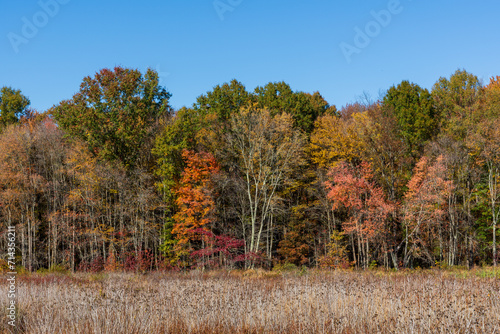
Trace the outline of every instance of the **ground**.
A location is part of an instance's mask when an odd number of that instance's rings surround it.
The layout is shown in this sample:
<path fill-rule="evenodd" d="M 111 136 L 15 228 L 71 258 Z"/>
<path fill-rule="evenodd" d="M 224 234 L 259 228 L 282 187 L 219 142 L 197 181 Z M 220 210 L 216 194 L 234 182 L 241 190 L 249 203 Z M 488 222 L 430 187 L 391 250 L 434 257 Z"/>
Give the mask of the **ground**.
<path fill-rule="evenodd" d="M 310 270 L 278 272 L 261 270 L 204 272 L 194 271 L 185 273 L 159 272 L 145 274 L 125 273 L 41 273 L 20 275 L 16 283 L 19 294 L 16 328 L 19 333 L 263 333 L 487 333 L 500 333 L 500 270 L 491 268 L 480 268 L 472 270 L 420 270 L 392 272 L 384 271 Z M 2 309 L 7 309 L 7 292 L 0 295 Z M 10 327 L 5 319 L 0 326 L 1 331 L 8 332 Z M 4 279 L 0 288 L 5 292 L 8 288 Z"/>

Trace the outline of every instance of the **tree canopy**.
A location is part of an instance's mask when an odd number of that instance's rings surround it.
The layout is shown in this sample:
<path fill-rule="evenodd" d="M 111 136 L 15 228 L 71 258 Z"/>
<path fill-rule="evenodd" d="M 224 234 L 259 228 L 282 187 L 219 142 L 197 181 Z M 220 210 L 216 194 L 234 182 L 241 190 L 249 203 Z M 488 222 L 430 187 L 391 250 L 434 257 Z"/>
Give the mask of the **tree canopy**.
<path fill-rule="evenodd" d="M 397 121 L 400 137 L 406 141 L 413 155 L 422 149 L 424 145 L 436 132 L 439 119 L 431 95 L 427 90 L 407 81 L 404 81 L 396 86 L 392 86 L 387 92 L 383 99 L 382 105 L 386 113 L 393 113 Z"/>
<path fill-rule="evenodd" d="M 431 92 L 407 80 L 393 86 L 377 101 L 358 101 L 337 109 L 316 92 L 295 91 L 285 82 L 269 82 L 250 91 L 238 80 L 216 86 L 198 97 L 191 107 L 170 108 L 170 93 L 160 86 L 157 72 L 115 67 L 84 78 L 77 94 L 41 114 L 29 108 L 29 99 L 19 91 L 5 86 L 0 92 L 0 218 L 20 234 L 18 249 L 22 255 L 21 265 L 30 270 L 60 266 L 73 270 L 122 270 L 142 272 L 150 269 L 227 268 L 273 267 L 286 264 L 342 268 L 382 266 L 386 268 L 497 264 L 500 214 L 500 78 L 494 76 L 484 88 L 476 76 L 461 69 L 437 81 Z M 5 237 L 0 244 L 7 248 Z"/>
<path fill-rule="evenodd" d="M 105 159 L 121 161 L 125 165 L 133 165 L 137 163 L 142 151 L 144 141 L 151 140 L 150 135 L 155 125 L 171 113 L 169 102 L 171 94 L 159 85 L 158 73 L 150 69 L 143 75 L 137 70 L 116 67 L 112 70 L 104 69 L 96 73 L 94 77 L 85 77 L 80 87 L 80 91 L 74 95 L 72 99 L 64 101 L 52 109 L 52 113 L 61 128 L 71 136 L 78 138 L 86 142 L 93 153 Z"/>

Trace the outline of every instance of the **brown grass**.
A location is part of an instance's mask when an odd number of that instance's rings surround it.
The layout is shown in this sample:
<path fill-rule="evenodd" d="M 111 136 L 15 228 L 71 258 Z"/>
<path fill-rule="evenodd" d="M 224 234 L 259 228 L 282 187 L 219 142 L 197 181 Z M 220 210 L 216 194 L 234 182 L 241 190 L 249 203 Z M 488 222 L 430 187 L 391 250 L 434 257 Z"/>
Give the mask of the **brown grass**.
<path fill-rule="evenodd" d="M 29 333 L 282 333 L 500 333 L 500 279 L 498 273 L 431 271 L 386 273 L 382 272 L 312 271 L 305 274 L 252 271 L 248 272 L 215 272 L 207 273 L 193 272 L 185 274 L 159 273 L 140 275 L 122 273 L 61 275 L 53 274 L 19 276 L 19 307 L 18 332 Z M 5 292 L 0 295 L 1 308 L 6 309 L 7 297 Z M 9 332 L 7 322 L 3 316 L 0 331 Z M 0 288 L 6 292 L 6 285 L 2 282 Z"/>

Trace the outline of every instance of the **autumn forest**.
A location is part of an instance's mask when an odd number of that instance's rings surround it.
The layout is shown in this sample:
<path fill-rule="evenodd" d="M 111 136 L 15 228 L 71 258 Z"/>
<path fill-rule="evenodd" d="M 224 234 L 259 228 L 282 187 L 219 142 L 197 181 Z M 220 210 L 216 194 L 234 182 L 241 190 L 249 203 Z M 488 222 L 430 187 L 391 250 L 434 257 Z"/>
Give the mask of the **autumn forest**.
<path fill-rule="evenodd" d="M 406 80 L 391 87 L 375 101 L 366 98 L 341 107 L 328 103 L 321 94 L 296 91 L 284 82 L 272 82 L 251 90 L 236 80 L 216 86 L 198 97 L 192 107 L 174 110 L 169 103 L 171 94 L 159 84 L 159 73 L 118 67 L 103 70 L 84 78 L 77 94 L 45 111 L 31 110 L 29 98 L 15 87 L 0 88 L 0 213 L 3 235 L 9 226 L 15 226 L 17 262 L 29 271 L 54 268 L 76 271 L 122 270 L 140 272 L 158 269 L 272 268 L 279 265 L 331 268 L 400 268 L 496 265 L 500 259 L 498 248 L 500 209 L 500 76 L 484 83 L 464 69 L 437 80 L 430 91 Z M 5 234 L 0 243 L 7 250 Z"/>

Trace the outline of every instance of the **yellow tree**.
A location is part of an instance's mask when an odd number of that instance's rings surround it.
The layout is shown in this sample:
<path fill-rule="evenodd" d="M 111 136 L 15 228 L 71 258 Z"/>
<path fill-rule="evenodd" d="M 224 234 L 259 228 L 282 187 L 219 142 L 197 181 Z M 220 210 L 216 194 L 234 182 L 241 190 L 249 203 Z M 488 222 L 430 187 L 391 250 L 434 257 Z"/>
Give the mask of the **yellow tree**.
<path fill-rule="evenodd" d="M 315 128 L 311 135 L 309 149 L 312 161 L 321 168 L 328 168 L 333 166 L 340 161 L 353 162 L 360 162 L 363 149 L 363 143 L 360 139 L 354 127 L 354 123 L 351 117 L 345 118 L 327 114 L 318 118 L 315 123 Z"/>

